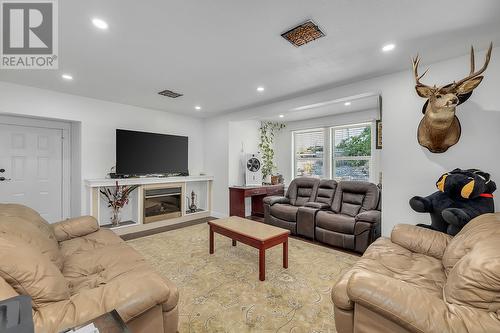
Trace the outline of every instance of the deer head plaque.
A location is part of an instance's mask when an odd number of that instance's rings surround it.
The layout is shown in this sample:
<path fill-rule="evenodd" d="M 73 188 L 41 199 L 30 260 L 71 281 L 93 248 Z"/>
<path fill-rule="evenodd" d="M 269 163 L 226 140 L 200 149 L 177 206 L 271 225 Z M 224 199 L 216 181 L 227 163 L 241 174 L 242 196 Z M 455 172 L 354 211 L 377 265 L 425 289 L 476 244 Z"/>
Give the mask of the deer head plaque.
<path fill-rule="evenodd" d="M 422 111 L 424 115 L 418 127 L 418 140 L 419 144 L 434 153 L 443 153 L 458 142 L 461 134 L 461 128 L 459 120 L 455 115 L 456 107 L 466 101 L 470 96 L 475 88 L 481 83 L 483 76 L 480 76 L 486 69 L 490 61 L 492 49 L 492 43 L 487 52 L 485 62 L 481 69 L 475 72 L 475 65 L 474 50 L 471 46 L 470 65 L 470 74 L 462 80 L 439 87 L 435 85 L 431 87 L 421 83 L 420 79 L 427 73 L 428 69 L 419 77 L 418 68 L 420 60 L 419 56 L 413 59 L 413 70 L 416 82 L 415 88 L 419 96 L 428 99 L 423 107 Z"/>

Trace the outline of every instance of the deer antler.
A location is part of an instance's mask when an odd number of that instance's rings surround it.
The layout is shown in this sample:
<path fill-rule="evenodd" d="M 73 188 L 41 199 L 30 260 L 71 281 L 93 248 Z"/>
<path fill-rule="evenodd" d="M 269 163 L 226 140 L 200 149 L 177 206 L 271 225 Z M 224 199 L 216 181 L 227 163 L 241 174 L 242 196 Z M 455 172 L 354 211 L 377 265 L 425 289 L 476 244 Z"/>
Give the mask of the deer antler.
<path fill-rule="evenodd" d="M 474 73 L 475 69 L 475 59 L 474 48 L 472 44 L 471 46 L 471 52 L 470 63 L 471 61 L 470 68 L 471 66 L 470 74 L 468 75 L 472 75 Z"/>
<path fill-rule="evenodd" d="M 418 67 L 421 59 L 420 58 L 418 54 L 417 55 L 416 57 L 412 59 L 414 75 L 415 77 L 416 84 L 420 86 L 428 86 L 426 85 L 421 83 L 420 80 L 424 75 L 428 72 L 429 68 L 425 70 L 423 74 L 419 76 L 418 71 Z"/>
<path fill-rule="evenodd" d="M 479 71 L 475 72 L 475 59 L 474 50 L 473 46 L 471 46 L 470 67 L 471 67 L 470 74 L 466 77 L 463 79 L 459 81 L 454 83 L 453 86 L 458 86 L 466 81 L 478 76 L 482 74 L 487 68 L 491 58 L 492 49 L 493 45 L 491 42 L 485 58 L 485 62 L 483 66 Z"/>

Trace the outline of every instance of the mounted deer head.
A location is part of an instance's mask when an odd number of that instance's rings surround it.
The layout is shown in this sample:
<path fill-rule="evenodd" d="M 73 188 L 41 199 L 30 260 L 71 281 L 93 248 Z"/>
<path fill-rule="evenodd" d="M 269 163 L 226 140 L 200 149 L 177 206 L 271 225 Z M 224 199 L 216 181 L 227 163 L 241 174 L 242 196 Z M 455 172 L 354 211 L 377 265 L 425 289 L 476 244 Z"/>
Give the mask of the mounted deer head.
<path fill-rule="evenodd" d="M 459 81 L 439 87 L 434 86 L 432 87 L 421 83 L 420 79 L 427 73 L 428 69 L 419 77 L 418 70 L 420 60 L 419 56 L 413 59 L 413 69 L 416 82 L 415 88 L 419 96 L 427 99 L 422 110 L 424 116 L 420 122 L 418 129 L 418 143 L 433 153 L 443 153 L 450 147 L 457 143 L 461 134 L 461 128 L 460 123 L 455 114 L 456 106 L 466 101 L 470 96 L 475 88 L 481 83 L 483 76 L 480 76 L 486 69 L 490 61 L 492 49 L 492 43 L 491 43 L 486 55 L 485 63 L 481 69 L 476 72 L 475 65 L 474 48 L 471 46 L 470 64 L 471 68 L 470 73 L 467 77 Z"/>

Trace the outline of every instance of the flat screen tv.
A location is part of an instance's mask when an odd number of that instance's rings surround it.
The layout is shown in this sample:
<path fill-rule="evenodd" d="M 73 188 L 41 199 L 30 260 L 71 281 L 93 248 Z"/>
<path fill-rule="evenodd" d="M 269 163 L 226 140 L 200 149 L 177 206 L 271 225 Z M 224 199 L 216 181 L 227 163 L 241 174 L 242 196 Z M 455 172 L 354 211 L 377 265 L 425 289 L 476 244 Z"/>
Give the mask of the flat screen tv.
<path fill-rule="evenodd" d="M 120 175 L 138 175 L 161 174 L 177 174 L 188 175 L 188 137 L 182 136 L 160 134 L 118 129 L 116 131 L 116 173 Z"/>

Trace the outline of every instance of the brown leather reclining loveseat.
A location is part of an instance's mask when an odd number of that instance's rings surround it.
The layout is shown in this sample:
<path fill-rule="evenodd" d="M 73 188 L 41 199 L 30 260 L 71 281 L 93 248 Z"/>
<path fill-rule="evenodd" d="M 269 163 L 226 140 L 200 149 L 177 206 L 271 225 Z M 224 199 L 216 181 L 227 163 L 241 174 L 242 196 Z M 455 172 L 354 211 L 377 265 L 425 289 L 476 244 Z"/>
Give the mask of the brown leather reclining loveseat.
<path fill-rule="evenodd" d="M 342 181 L 338 183 L 334 180 L 322 180 L 306 177 L 300 177 L 292 181 L 285 197 L 272 196 L 264 198 L 265 223 L 289 229 L 292 234 L 306 237 L 335 246 L 363 253 L 366 249 L 376 238 L 380 237 L 381 229 L 380 191 L 376 185 L 368 182 L 354 181 Z"/>
<path fill-rule="evenodd" d="M 67 220 L 51 225 L 35 211 L 27 207 L 15 204 L 0 204 L 0 301 L 22 294 L 32 297 L 33 317 L 36 333 L 53 333 L 85 323 L 115 308 L 134 333 L 176 333 L 178 326 L 178 291 L 175 285 L 155 272 L 141 256 L 110 230 L 100 229 L 96 220 L 92 217 L 86 216 Z"/>
<path fill-rule="evenodd" d="M 332 291 L 336 329 L 340 333 L 405 333 L 409 332 L 422 333 L 496 333 L 500 332 L 500 213 L 482 215 L 472 220 L 454 237 L 443 233 L 411 225 L 397 225 L 393 230 L 390 238 L 379 238 L 367 249 L 363 256 L 337 283 Z"/>
<path fill-rule="evenodd" d="M 376 238 L 380 237 L 381 231 L 381 211 L 376 209 L 379 202 L 379 189 L 375 184 L 367 182 L 355 181 L 342 181 L 338 184 L 331 207 L 328 209 L 319 211 L 316 216 L 315 229 L 315 236 L 316 240 L 335 246 L 363 253 L 366 249 Z"/>

